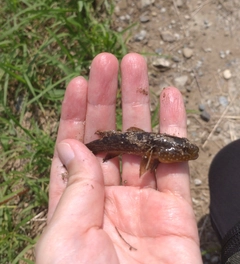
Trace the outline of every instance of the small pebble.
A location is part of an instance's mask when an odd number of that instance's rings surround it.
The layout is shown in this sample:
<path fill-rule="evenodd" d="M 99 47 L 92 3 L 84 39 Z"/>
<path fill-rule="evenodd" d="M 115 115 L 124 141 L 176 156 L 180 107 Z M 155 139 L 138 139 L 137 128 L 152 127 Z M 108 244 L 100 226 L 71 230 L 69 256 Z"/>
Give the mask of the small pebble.
<path fill-rule="evenodd" d="M 163 41 L 171 43 L 175 41 L 175 38 L 173 34 L 169 31 L 164 31 L 160 33 L 161 37 L 162 37 Z"/>
<path fill-rule="evenodd" d="M 176 86 L 176 87 L 181 88 L 183 88 L 186 84 L 188 80 L 188 76 L 187 75 L 183 75 L 183 76 L 176 77 L 174 80 L 174 82 Z"/>
<path fill-rule="evenodd" d="M 204 63 L 200 60 L 198 60 L 196 64 L 196 69 L 199 69 L 202 65 Z"/>
<path fill-rule="evenodd" d="M 125 16 L 125 20 L 129 21 L 131 19 L 130 15 L 126 14 Z"/>
<path fill-rule="evenodd" d="M 114 13 L 118 16 L 120 12 L 120 7 L 119 6 L 115 6 L 114 11 Z"/>
<path fill-rule="evenodd" d="M 219 102 L 222 106 L 226 107 L 228 104 L 228 99 L 224 96 L 220 96 L 219 98 Z"/>
<path fill-rule="evenodd" d="M 183 1 L 181 0 L 176 0 L 176 2 L 175 2 L 177 7 L 182 7 L 183 5 Z"/>
<path fill-rule="evenodd" d="M 216 135 L 217 134 L 221 133 L 222 129 L 219 127 L 218 126 L 215 130 Z"/>
<path fill-rule="evenodd" d="M 161 55 L 163 53 L 163 49 L 162 48 L 159 48 L 155 49 L 155 52 L 159 55 Z"/>
<path fill-rule="evenodd" d="M 172 58 L 173 61 L 177 63 L 181 61 L 181 59 L 177 56 L 173 55 Z"/>
<path fill-rule="evenodd" d="M 206 122 L 208 122 L 209 121 L 211 117 L 209 113 L 205 110 L 203 110 L 200 115 L 201 119 L 205 121 Z"/>
<path fill-rule="evenodd" d="M 166 8 L 162 7 L 164 8 L 161 8 L 160 12 L 161 10 L 161 13 L 165 13 L 166 12 Z"/>
<path fill-rule="evenodd" d="M 188 59 L 192 57 L 193 53 L 193 50 L 189 48 L 188 49 L 187 47 L 183 49 L 183 53 L 184 57 Z"/>
<path fill-rule="evenodd" d="M 192 196 L 192 200 L 193 204 L 198 205 L 199 204 L 199 200 L 198 200 L 193 197 Z"/>
<path fill-rule="evenodd" d="M 226 56 L 224 51 L 220 51 L 220 58 L 224 59 Z"/>
<path fill-rule="evenodd" d="M 145 14 L 144 14 L 140 16 L 140 21 L 143 23 L 149 22 L 150 20 L 149 16 Z"/>
<path fill-rule="evenodd" d="M 208 51 L 209 53 L 213 51 L 212 50 L 211 48 L 206 48 L 203 50 L 207 53 Z"/>
<path fill-rule="evenodd" d="M 198 108 L 200 112 L 201 111 L 204 111 L 205 109 L 205 105 L 203 104 L 199 104 Z"/>
<path fill-rule="evenodd" d="M 122 32 L 123 30 L 123 28 L 122 27 L 118 27 L 117 30 L 118 32 Z"/>
<path fill-rule="evenodd" d="M 143 8 L 144 8 L 154 3 L 156 1 L 154 0 L 141 0 L 142 9 Z"/>
<path fill-rule="evenodd" d="M 190 86 L 186 86 L 186 90 L 187 92 L 191 92 L 192 91 L 192 87 Z"/>
<path fill-rule="evenodd" d="M 154 60 L 152 64 L 154 64 L 152 65 L 160 69 L 160 71 L 165 71 L 170 69 L 171 67 L 171 62 L 169 60 L 162 58 L 156 58 L 158 59 Z"/>
<path fill-rule="evenodd" d="M 211 25 L 211 23 L 209 21 L 205 20 L 204 21 L 204 26 L 206 29 L 210 27 Z"/>
<path fill-rule="evenodd" d="M 175 40 L 180 40 L 181 36 L 180 38 L 180 35 L 177 33 L 174 34 Z"/>
<path fill-rule="evenodd" d="M 195 186 L 199 186 L 202 185 L 202 181 L 199 179 L 194 179 L 194 182 Z"/>
<path fill-rule="evenodd" d="M 227 70 L 224 70 L 223 75 L 223 77 L 227 80 L 229 80 L 232 76 L 231 71 L 229 69 L 225 69 Z"/>
<path fill-rule="evenodd" d="M 147 31 L 145 30 L 141 30 L 139 33 L 134 36 L 135 41 L 143 41 L 141 40 L 145 39 L 146 35 L 147 35 Z"/>
<path fill-rule="evenodd" d="M 125 20 L 125 16 L 123 15 L 119 17 L 120 19 L 120 20 L 124 21 Z"/>

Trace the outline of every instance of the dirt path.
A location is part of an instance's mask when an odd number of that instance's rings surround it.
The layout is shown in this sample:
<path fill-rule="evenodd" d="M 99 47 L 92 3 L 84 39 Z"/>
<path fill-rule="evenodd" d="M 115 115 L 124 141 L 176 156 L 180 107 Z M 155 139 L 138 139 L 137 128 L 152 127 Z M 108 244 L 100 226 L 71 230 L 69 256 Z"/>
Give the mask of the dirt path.
<path fill-rule="evenodd" d="M 115 17 L 116 28 L 120 31 L 130 25 L 137 23 L 131 29 L 128 45 L 130 51 L 138 52 L 145 55 L 149 66 L 149 76 L 150 86 L 153 92 L 152 99 L 152 107 L 155 107 L 157 97 L 163 87 L 174 85 L 180 89 L 184 97 L 188 114 L 188 137 L 200 147 L 200 158 L 196 161 L 190 163 L 191 173 L 191 187 L 194 208 L 199 225 L 199 230 L 204 263 L 219 263 L 219 245 L 210 224 L 209 217 L 209 203 L 208 170 L 211 162 L 216 153 L 226 144 L 240 137 L 240 108 L 238 103 L 240 96 L 240 84 L 239 80 L 240 64 L 239 34 L 240 22 L 240 2 L 236 0 L 201 1 L 195 0 L 175 0 L 171 1 L 155 0 L 116 0 Z"/>

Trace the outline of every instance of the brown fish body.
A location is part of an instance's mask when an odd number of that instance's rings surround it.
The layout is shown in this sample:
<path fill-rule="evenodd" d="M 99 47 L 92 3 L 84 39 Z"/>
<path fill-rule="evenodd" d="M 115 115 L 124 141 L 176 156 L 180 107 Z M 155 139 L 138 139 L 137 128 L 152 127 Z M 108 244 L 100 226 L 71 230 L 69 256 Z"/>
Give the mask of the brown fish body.
<path fill-rule="evenodd" d="M 107 154 L 103 161 L 106 161 L 112 158 L 122 154 L 134 154 L 142 157 L 141 167 L 146 167 L 141 169 L 141 174 L 150 169 L 154 170 L 159 162 L 166 163 L 184 162 L 185 161 L 197 159 L 199 150 L 197 146 L 193 144 L 186 138 L 181 138 L 165 134 L 161 134 L 150 132 L 146 132 L 140 129 L 132 127 L 134 128 L 130 128 L 125 132 L 113 131 L 99 131 L 95 132 L 100 136 L 100 139 L 95 140 L 85 145 L 95 154 L 106 152 Z"/>

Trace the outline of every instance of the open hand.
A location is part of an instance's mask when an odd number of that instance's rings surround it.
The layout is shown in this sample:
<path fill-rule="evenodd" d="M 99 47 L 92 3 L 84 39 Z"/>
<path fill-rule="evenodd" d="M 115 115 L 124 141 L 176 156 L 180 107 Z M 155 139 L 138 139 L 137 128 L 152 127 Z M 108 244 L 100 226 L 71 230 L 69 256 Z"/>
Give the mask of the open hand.
<path fill-rule="evenodd" d="M 120 263 L 124 264 L 131 263 L 197 264 L 202 263 L 200 252 L 197 228 L 191 201 L 189 183 L 188 166 L 187 162 L 170 164 L 160 164 L 156 171 L 156 178 L 153 173 L 148 172 L 139 178 L 140 157 L 125 154 L 122 158 L 122 172 L 120 177 L 118 158 L 102 163 L 103 154 L 95 156 L 83 145 L 99 137 L 94 133 L 98 130 L 115 130 L 115 107 L 118 82 L 118 61 L 112 54 L 102 53 L 93 60 L 88 81 L 81 77 L 74 78 L 68 85 L 63 103 L 59 131 L 51 170 L 50 183 L 48 224 L 36 247 L 36 263 L 69 263 L 73 264 L 78 263 Z M 125 56 L 121 63 L 121 79 L 122 97 L 123 131 L 133 126 L 151 132 L 151 122 L 149 106 L 149 89 L 147 68 L 145 60 L 140 55 L 132 53 Z M 186 138 L 186 115 L 180 91 L 173 87 L 168 87 L 163 90 L 160 97 L 160 132 Z"/>

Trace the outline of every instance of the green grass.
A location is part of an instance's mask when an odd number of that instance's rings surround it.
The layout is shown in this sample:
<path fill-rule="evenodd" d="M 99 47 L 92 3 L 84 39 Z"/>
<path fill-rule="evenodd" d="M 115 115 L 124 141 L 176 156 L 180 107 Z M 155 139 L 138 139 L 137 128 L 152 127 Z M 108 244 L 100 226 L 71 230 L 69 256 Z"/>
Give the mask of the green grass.
<path fill-rule="evenodd" d="M 111 29 L 111 15 L 113 11 L 113 6 L 110 0 L 103 0 L 101 5 L 97 6 L 94 0 L 83 1 L 25 0 L 12 0 L 6 1 L 0 0 L 0 23 L 1 27 L 0 42 L 0 192 L 0 255 L 1 263 L 33 263 L 31 251 L 39 235 L 39 229 L 44 222 L 34 220 L 35 216 L 42 212 L 46 212 L 48 197 L 49 172 L 59 118 L 61 102 L 64 94 L 66 85 L 70 79 L 81 74 L 86 77 L 89 71 L 89 67 L 94 56 L 103 51 L 114 53 L 120 59 L 126 53 L 126 49 L 122 34 Z"/>

